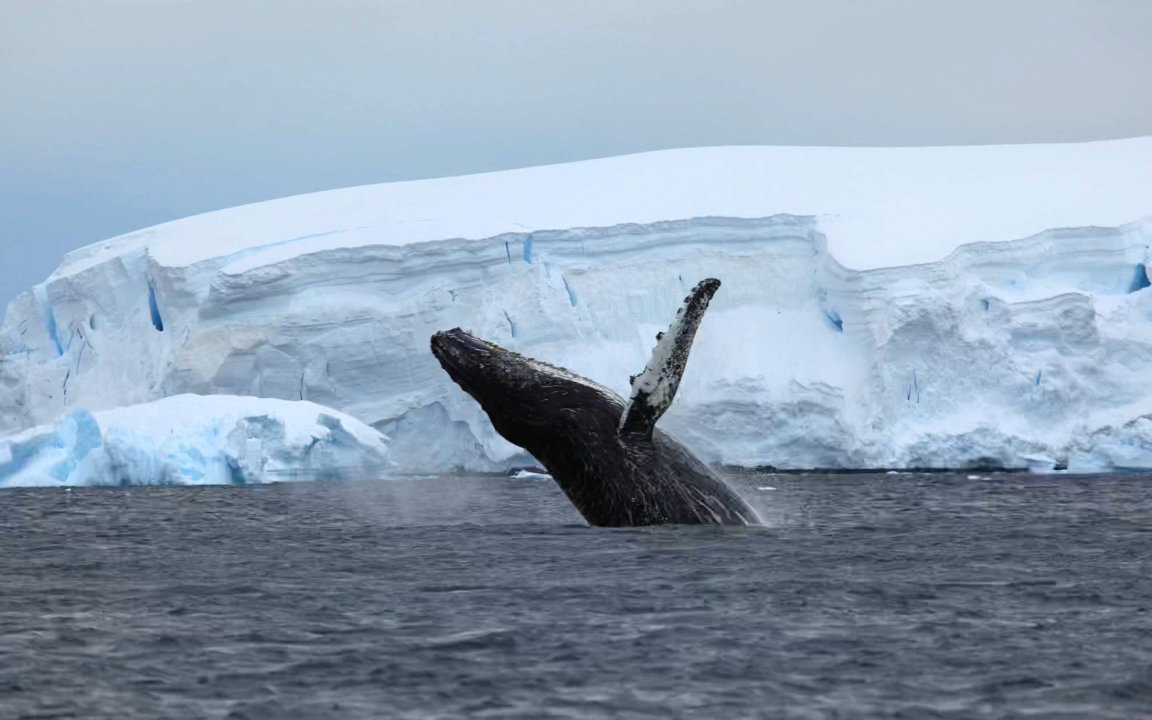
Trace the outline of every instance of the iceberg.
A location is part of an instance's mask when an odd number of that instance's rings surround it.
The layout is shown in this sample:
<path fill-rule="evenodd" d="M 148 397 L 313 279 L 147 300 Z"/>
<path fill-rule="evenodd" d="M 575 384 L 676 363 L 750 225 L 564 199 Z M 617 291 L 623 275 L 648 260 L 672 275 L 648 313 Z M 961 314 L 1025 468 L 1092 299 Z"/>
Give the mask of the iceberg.
<path fill-rule="evenodd" d="M 46 425 L 80 407 L 96 412 L 188 393 L 314 402 L 350 415 L 391 438 L 388 454 L 406 472 L 505 471 L 538 463 L 495 433 L 484 414 L 439 368 L 427 345 L 433 332 L 458 326 L 530 356 L 568 368 L 628 396 L 628 377 L 643 369 L 657 338 L 690 287 L 707 276 L 724 281 L 699 332 L 677 399 L 661 424 L 709 462 L 741 466 L 850 468 L 1043 467 L 1089 470 L 1152 468 L 1152 290 L 1152 137 L 1084 144 L 933 148 L 697 148 L 460 177 L 349 188 L 237 207 L 166 223 L 77 250 L 45 281 L 14 299 L 0 327 L 0 436 Z"/>
<path fill-rule="evenodd" d="M 362 479 L 380 476 L 390 468 L 386 437 L 356 419 L 313 403 L 221 395 L 203 396 L 184 394 L 143 404 L 92 413 L 84 408 L 75 408 L 52 424 L 30 429 L 0 441 L 0 487 L 110 485 L 252 484 L 295 479 Z"/>

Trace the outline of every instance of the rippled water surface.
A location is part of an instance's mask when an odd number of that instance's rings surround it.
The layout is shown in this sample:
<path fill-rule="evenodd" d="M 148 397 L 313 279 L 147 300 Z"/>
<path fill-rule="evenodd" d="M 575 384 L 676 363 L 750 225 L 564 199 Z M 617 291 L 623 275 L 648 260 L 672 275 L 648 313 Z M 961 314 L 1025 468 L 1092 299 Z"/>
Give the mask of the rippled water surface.
<path fill-rule="evenodd" d="M 560 718 L 1151 717 L 1152 705 L 1152 477 L 1037 478 L 1024 475 L 968 476 L 851 475 L 739 477 L 771 525 L 754 531 L 690 527 L 608 530 L 586 528 L 551 481 L 453 478 L 341 484 L 299 483 L 260 487 L 10 490 L 0 496 L 0 718 Z"/>

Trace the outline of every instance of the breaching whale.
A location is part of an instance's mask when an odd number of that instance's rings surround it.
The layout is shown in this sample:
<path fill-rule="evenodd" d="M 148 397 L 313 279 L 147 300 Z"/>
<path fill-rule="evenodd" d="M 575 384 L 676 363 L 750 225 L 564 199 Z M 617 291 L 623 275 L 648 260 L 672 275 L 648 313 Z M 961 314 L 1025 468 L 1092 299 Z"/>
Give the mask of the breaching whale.
<path fill-rule="evenodd" d="M 677 392 L 697 328 L 720 281 L 708 278 L 692 289 L 667 332 L 657 336 L 657 344 L 644 371 L 631 379 L 632 391 L 628 404 L 614 391 L 567 370 L 507 350 L 458 328 L 435 333 L 431 340 L 431 350 L 454 381 L 483 407 L 496 430 L 507 440 L 527 450 L 542 463 L 585 519 L 593 526 L 621 527 L 661 524 L 705 524 L 746 525 L 761 524 L 756 512 L 723 480 L 679 442 L 655 426 Z"/>

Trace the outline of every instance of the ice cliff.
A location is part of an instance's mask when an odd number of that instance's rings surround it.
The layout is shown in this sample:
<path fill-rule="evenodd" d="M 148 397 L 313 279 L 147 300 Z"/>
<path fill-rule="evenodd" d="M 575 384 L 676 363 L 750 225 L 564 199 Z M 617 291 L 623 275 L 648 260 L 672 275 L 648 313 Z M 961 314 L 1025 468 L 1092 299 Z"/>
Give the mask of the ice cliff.
<path fill-rule="evenodd" d="M 247 395 L 318 403 L 348 413 L 391 437 L 390 454 L 404 470 L 497 469 L 534 463 L 496 435 L 478 406 L 455 387 L 427 350 L 431 333 L 459 325 L 510 348 L 569 368 L 626 394 L 628 377 L 642 370 L 653 345 L 694 283 L 711 275 L 724 281 L 699 332 L 679 396 L 662 424 L 711 462 L 788 467 L 1066 466 L 1083 470 L 1152 465 L 1152 291 L 1148 291 L 1152 219 L 1152 138 L 1076 145 L 963 148 L 716 148 L 670 151 L 475 176 L 352 188 L 233 208 L 142 230 L 70 253 L 53 276 L 11 302 L 0 330 L 0 436 L 51 422 L 76 407 L 98 410 L 186 393 Z"/>
<path fill-rule="evenodd" d="M 0 487 L 59 485 L 245 484 L 297 479 L 376 478 L 390 468 L 384 436 L 355 419 L 308 402 L 225 396 L 178 395 L 153 402 L 93 413 L 81 408 L 73 410 L 52 424 L 30 429 L 0 442 Z"/>

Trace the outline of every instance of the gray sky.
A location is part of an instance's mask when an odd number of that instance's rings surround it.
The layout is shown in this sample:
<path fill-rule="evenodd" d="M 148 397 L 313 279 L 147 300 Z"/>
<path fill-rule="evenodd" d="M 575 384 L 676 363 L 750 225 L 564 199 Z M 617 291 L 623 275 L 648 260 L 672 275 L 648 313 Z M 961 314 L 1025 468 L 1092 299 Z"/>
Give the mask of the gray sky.
<path fill-rule="evenodd" d="M 672 147 L 729 144 L 907 145 L 1071 141 L 1152 134 L 1152 2 L 1145 0 L 339 0 L 0 0 L 0 306 L 46 276 L 68 250 L 140 227 L 222 207 L 333 187 L 517 167 Z"/>

